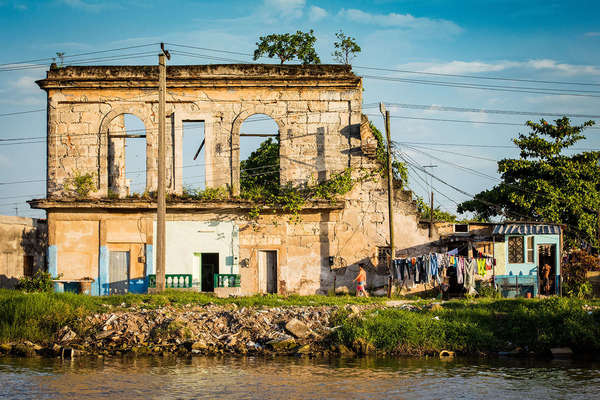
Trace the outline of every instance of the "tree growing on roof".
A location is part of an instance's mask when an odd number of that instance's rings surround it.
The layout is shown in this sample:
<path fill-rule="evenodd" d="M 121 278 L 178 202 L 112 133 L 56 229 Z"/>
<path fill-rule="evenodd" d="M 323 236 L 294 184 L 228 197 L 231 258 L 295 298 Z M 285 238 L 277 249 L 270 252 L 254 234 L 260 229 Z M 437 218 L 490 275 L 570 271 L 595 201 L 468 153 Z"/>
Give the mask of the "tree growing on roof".
<path fill-rule="evenodd" d="M 355 38 L 345 35 L 341 29 L 340 31 L 335 34 L 338 40 L 334 44 L 335 50 L 332 54 L 336 61 L 342 64 L 349 65 L 351 61 L 361 50 L 360 46 L 357 43 Z"/>
<path fill-rule="evenodd" d="M 297 59 L 304 64 L 319 64 L 320 60 L 314 47 L 316 40 L 312 29 L 308 32 L 303 32 L 299 30 L 295 33 L 273 34 L 259 37 L 259 41 L 256 42 L 257 48 L 254 52 L 254 61 L 265 55 L 270 58 L 278 57 L 281 64 L 290 60 Z"/>
<path fill-rule="evenodd" d="M 572 154 L 566 153 L 573 145 L 584 139 L 583 130 L 593 125 L 594 121 L 589 121 L 577 126 L 572 126 L 568 117 L 555 120 L 553 125 L 542 119 L 538 124 L 529 120 L 526 124 L 531 130 L 527 135 L 521 134 L 512 141 L 520 148 L 520 159 L 504 159 L 498 162 L 498 171 L 501 175 L 501 182 L 492 188 L 479 193 L 471 200 L 462 203 L 456 208 L 459 213 L 469 211 L 486 220 L 494 216 L 502 216 L 512 219 L 524 219 L 567 224 L 565 239 L 567 246 L 578 246 L 581 239 L 592 245 L 599 245 L 597 238 L 598 226 L 597 213 L 600 208 L 600 151 L 588 151 Z"/>

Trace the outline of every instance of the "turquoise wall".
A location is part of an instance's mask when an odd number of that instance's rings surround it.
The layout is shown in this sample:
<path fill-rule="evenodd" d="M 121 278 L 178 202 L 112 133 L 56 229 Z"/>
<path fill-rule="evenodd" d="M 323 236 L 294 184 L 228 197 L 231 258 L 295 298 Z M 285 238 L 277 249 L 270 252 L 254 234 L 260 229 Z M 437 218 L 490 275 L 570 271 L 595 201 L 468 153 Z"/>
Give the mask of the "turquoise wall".
<path fill-rule="evenodd" d="M 505 235 L 505 248 L 506 270 L 506 275 L 537 275 L 538 263 L 538 257 L 537 246 L 541 244 L 554 244 L 556 247 L 555 261 L 556 269 L 556 276 L 560 275 L 560 235 Z M 525 260 L 527 253 L 527 236 L 533 236 L 534 240 L 534 258 L 533 263 L 509 263 L 508 254 L 508 238 L 512 236 L 519 236 L 524 237 L 525 251 Z"/>

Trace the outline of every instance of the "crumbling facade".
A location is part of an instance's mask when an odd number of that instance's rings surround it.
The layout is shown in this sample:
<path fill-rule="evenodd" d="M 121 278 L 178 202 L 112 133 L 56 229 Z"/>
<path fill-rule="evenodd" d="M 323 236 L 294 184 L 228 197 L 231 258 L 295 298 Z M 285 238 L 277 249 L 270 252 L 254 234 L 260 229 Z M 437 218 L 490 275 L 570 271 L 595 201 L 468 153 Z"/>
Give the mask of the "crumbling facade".
<path fill-rule="evenodd" d="M 21 278 L 28 276 L 32 276 L 36 271 L 45 269 L 46 235 L 46 221 L 44 220 L 12 216 L 4 216 L 0 215 L 0 288 L 13 288 Z"/>
<path fill-rule="evenodd" d="M 182 153 L 183 122 L 204 121 L 205 181 L 208 188 L 224 187 L 232 194 L 229 200 L 195 201 L 173 196 L 167 206 L 167 285 L 236 294 L 267 292 L 308 294 L 329 292 L 336 286 L 351 287 L 359 262 L 370 267 L 368 286 L 383 286 L 387 275 L 380 255 L 388 244 L 387 186 L 381 175 L 374 172 L 381 166 L 374 153 L 378 144 L 361 112 L 362 83 L 349 66 L 327 65 L 300 66 L 254 65 L 203 65 L 167 67 L 167 191 L 174 195 L 182 194 Z M 157 204 L 148 196 L 133 196 L 125 175 L 124 114 L 134 114 L 144 123 L 146 146 L 146 195 L 157 188 L 158 68 L 149 66 L 54 67 L 38 85 L 48 93 L 48 173 L 47 198 L 30 201 L 31 206 L 48 211 L 48 261 L 50 273 L 69 279 L 93 278 L 92 293 L 145 292 L 152 283 Z M 253 220 L 248 217 L 254 205 L 240 198 L 240 130 L 242 122 L 254 114 L 265 114 L 277 122 L 280 146 L 280 183 L 297 186 L 326 180 L 333 174 L 350 168 L 356 180 L 353 189 L 337 201 L 312 201 L 300 211 L 300 220 L 290 221 L 283 209 L 273 209 Z M 395 229 L 399 254 L 408 255 L 428 247 L 436 238 L 420 227 L 410 191 L 396 191 Z M 89 192 L 75 197 L 73 187 L 83 175 L 91 184 Z M 372 172 L 371 179 L 357 179 L 368 171 Z"/>

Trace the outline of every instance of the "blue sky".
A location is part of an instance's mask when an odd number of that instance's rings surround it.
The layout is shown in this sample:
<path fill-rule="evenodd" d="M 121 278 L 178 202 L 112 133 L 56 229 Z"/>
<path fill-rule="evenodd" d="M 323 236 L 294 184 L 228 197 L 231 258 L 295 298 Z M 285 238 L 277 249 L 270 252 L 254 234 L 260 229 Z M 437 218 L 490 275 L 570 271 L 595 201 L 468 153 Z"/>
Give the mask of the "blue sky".
<path fill-rule="evenodd" d="M 356 38 L 364 51 L 352 62 L 358 75 L 541 88 L 556 88 L 591 92 L 586 96 L 523 93 L 438 86 L 364 78 L 364 103 L 378 102 L 526 111 L 571 113 L 599 115 L 600 108 L 600 86 L 556 85 L 507 81 L 491 81 L 368 70 L 359 67 L 377 67 L 412 71 L 600 84 L 600 3 L 591 1 L 372 1 L 337 1 L 321 2 L 305 0 L 221 1 L 105 1 L 83 0 L 16 1 L 0 0 L 0 29 L 3 39 L 1 64 L 55 56 L 57 51 L 73 54 L 159 42 L 165 42 L 251 53 L 259 36 L 264 34 L 314 29 L 317 37 L 317 49 L 323 62 L 330 62 L 335 32 L 340 29 Z M 397 118 L 392 121 L 393 140 L 400 142 L 428 142 L 420 148 L 401 147 L 418 165 L 435 164 L 434 175 L 472 194 L 495 184 L 496 164 L 492 160 L 518 155 L 514 149 L 482 147 L 449 147 L 433 145 L 443 143 L 493 145 L 511 145 L 510 138 L 526 130 L 518 126 L 433 121 Z M 0 71 L 0 114 L 45 108 L 45 94 L 33 82 L 45 76 L 44 68 L 14 71 Z M 43 180 L 45 176 L 45 144 L 0 146 L 0 182 Z M 539 115 L 512 115 L 421 110 L 387 107 L 398 117 L 449 119 L 522 124 L 526 119 L 539 119 Z M 44 194 L 45 188 L 43 181 L 11 185 L 0 185 L 0 214 L 14 214 L 17 202 L 20 215 L 41 216 L 39 212 L 29 210 L 24 196 Z M 45 136 L 45 113 L 0 117 L 0 138 Z M 436 195 L 443 209 L 454 211 L 454 201 L 463 201 L 469 197 L 434 181 L 434 187 L 451 199 Z M 578 144 L 578 148 L 600 148 L 600 130 L 588 130 L 587 140 Z M 110 63 L 117 64 L 156 64 L 155 54 Z M 206 63 L 211 61 L 174 54 L 172 64 Z M 425 195 L 426 186 L 412 171 L 411 186 L 418 195 Z M 193 52 L 241 60 L 251 60 L 240 55 L 226 55 L 197 50 Z M 364 111 L 381 127 L 382 122 L 375 108 Z M 154 47 L 121 51 L 117 54 L 157 51 Z M 493 177 L 479 176 L 464 168 L 477 170 Z"/>

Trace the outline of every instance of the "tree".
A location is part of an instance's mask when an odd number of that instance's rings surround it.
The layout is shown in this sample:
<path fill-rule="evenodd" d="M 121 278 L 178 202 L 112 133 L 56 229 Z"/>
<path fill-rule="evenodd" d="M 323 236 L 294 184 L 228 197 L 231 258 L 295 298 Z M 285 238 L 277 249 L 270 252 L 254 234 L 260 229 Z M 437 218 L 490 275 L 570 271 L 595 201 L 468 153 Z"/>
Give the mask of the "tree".
<path fill-rule="evenodd" d="M 243 191 L 259 191 L 269 193 L 276 193 L 280 185 L 279 162 L 279 136 L 274 142 L 271 137 L 261 143 L 258 149 L 251 153 L 248 159 L 240 162 L 240 186 Z"/>
<path fill-rule="evenodd" d="M 539 124 L 529 121 L 525 124 L 532 130 L 528 135 L 519 134 L 513 141 L 520 149 L 520 159 L 504 159 L 498 162 L 498 171 L 501 175 L 501 183 L 488 190 L 479 193 L 471 200 L 461 203 L 456 210 L 460 213 L 473 211 L 481 218 L 487 220 L 494 216 L 502 216 L 512 219 L 541 221 L 567 224 L 565 239 L 567 246 L 578 246 L 581 239 L 592 245 L 598 245 L 597 236 L 598 229 L 597 212 L 600 208 L 600 151 L 591 151 L 568 155 L 564 151 L 586 137 L 581 132 L 587 127 L 592 126 L 594 122 L 590 121 L 578 126 L 571 126 L 569 118 L 555 119 L 555 126 L 542 119 Z"/>
<path fill-rule="evenodd" d="M 263 36 L 259 37 L 259 42 L 256 42 L 257 48 L 254 52 L 254 61 L 266 54 L 269 58 L 278 57 L 282 65 L 285 62 L 296 58 L 304 64 L 319 64 L 320 60 L 314 47 L 316 40 L 312 28 L 309 33 L 298 30 L 294 35 L 289 33 L 279 34 L 271 34 L 267 36 Z"/>
<path fill-rule="evenodd" d="M 349 65 L 351 60 L 358 54 L 361 50 L 360 46 L 356 43 L 356 39 L 352 37 L 346 36 L 341 30 L 335 34 L 338 40 L 339 41 L 333 42 L 336 49 L 332 54 L 337 61 L 342 64 Z"/>

